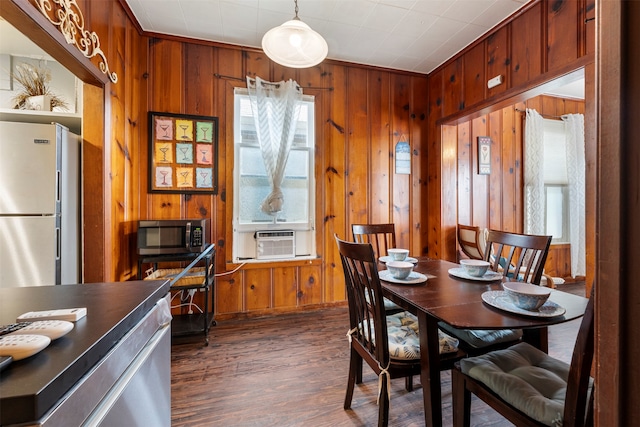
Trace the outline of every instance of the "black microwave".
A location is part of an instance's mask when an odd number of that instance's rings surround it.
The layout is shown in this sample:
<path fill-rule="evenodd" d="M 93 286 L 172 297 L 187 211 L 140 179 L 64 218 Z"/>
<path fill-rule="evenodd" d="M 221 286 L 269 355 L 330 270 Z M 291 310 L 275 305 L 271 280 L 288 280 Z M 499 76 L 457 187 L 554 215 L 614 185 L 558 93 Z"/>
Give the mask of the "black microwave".
<path fill-rule="evenodd" d="M 207 235 L 209 231 L 209 219 L 182 219 L 178 220 L 138 220 L 137 249 L 139 255 L 154 255 L 200 253 L 207 247 Z"/>

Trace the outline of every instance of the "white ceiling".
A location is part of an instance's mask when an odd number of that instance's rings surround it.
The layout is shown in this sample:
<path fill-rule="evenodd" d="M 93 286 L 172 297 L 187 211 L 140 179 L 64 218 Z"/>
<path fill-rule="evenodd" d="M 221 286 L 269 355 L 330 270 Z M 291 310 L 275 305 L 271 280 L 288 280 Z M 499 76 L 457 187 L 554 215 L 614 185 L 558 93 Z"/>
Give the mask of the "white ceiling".
<path fill-rule="evenodd" d="M 427 74 L 531 0 L 298 0 L 299 18 L 324 37 L 329 45 L 328 58 L 350 62 Z M 294 0 L 125 0 L 144 31 L 226 43 L 250 47 L 261 47 L 261 39 L 266 31 L 293 18 L 295 14 Z"/>

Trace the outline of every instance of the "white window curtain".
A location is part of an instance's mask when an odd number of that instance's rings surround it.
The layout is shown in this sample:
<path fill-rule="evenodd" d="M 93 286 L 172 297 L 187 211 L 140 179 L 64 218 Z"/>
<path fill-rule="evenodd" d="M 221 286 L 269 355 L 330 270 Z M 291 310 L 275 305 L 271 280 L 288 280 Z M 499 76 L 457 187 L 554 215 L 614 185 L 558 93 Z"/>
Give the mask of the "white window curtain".
<path fill-rule="evenodd" d="M 561 117 L 565 124 L 567 165 L 567 171 L 569 186 L 569 213 L 570 221 L 569 228 L 571 248 L 571 268 L 572 276 L 584 276 L 586 272 L 586 238 L 585 215 L 585 149 L 584 126 L 584 118 L 582 114 L 569 114 Z"/>
<path fill-rule="evenodd" d="M 261 202 L 260 209 L 267 214 L 274 216 L 276 222 L 278 213 L 282 211 L 284 203 L 284 197 L 281 187 L 290 150 L 294 137 L 300 109 L 300 102 L 302 98 L 302 90 L 298 84 L 292 80 L 276 82 L 268 82 L 257 77 L 253 79 L 247 76 L 247 84 L 257 135 L 266 171 L 271 187 L 271 193 Z"/>
<path fill-rule="evenodd" d="M 542 116 L 534 109 L 526 109 L 525 138 L 525 162 L 524 169 L 525 191 L 525 233 L 530 234 L 542 235 L 545 234 L 545 201 L 544 178 L 543 168 L 544 164 L 544 124 Z"/>

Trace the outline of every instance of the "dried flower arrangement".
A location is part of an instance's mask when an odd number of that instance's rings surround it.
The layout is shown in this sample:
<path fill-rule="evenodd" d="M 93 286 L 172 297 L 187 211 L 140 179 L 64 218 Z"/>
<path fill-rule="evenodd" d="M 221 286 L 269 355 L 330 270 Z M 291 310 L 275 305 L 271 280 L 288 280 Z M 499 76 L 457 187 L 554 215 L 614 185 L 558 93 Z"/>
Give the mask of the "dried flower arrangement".
<path fill-rule="evenodd" d="M 26 109 L 28 104 L 28 99 L 33 96 L 45 95 L 50 97 L 51 109 L 58 107 L 64 109 L 68 109 L 69 107 L 66 101 L 51 92 L 49 85 L 51 78 L 50 70 L 25 63 L 16 65 L 16 71 L 12 77 L 24 88 L 21 92 L 13 98 L 14 106 L 15 109 Z"/>

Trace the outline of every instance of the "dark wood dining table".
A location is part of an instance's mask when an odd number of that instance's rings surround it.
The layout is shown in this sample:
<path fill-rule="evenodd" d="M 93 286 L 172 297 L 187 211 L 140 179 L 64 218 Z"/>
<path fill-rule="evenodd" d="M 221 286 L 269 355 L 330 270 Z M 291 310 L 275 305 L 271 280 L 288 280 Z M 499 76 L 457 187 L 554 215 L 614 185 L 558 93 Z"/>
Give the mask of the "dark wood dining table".
<path fill-rule="evenodd" d="M 449 269 L 461 267 L 455 263 L 421 257 L 413 270 L 428 276 L 428 281 L 418 284 L 399 284 L 381 280 L 384 296 L 418 317 L 421 355 L 421 381 L 423 392 L 425 422 L 426 426 L 442 426 L 442 416 L 439 345 L 438 340 L 438 322 L 444 322 L 457 328 L 468 329 L 523 329 L 525 341 L 547 351 L 547 327 L 579 318 L 584 314 L 588 299 L 583 297 L 552 289 L 549 299 L 567 310 L 563 315 L 551 318 L 545 317 L 525 316 L 498 309 L 482 301 L 482 294 L 487 291 L 502 291 L 501 280 L 489 282 L 463 279 L 449 275 Z"/>

